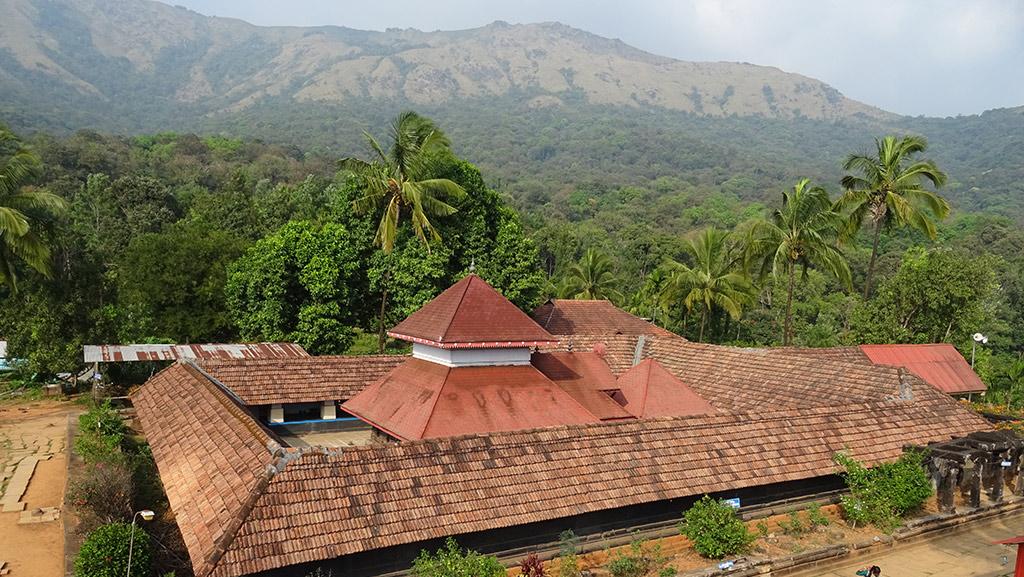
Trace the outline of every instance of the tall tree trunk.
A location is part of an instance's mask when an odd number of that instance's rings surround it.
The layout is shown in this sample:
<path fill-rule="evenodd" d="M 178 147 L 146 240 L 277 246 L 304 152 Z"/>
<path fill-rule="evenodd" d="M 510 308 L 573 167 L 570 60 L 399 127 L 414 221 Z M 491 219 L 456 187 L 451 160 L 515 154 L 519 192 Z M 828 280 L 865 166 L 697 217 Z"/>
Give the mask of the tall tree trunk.
<path fill-rule="evenodd" d="M 385 321 L 386 309 L 388 294 L 388 285 L 390 273 L 385 271 L 383 278 L 382 285 L 382 293 L 379 316 L 378 337 L 378 351 L 382 354 L 385 352 L 386 340 Z"/>
<path fill-rule="evenodd" d="M 864 292 L 864 298 L 865 300 L 870 296 L 871 283 L 876 260 L 882 222 L 881 220 L 876 220 L 874 228 L 872 250 L 865 281 Z"/>
<path fill-rule="evenodd" d="M 784 346 L 790 346 L 792 341 L 791 329 L 792 321 L 792 305 L 795 277 L 795 267 L 793 263 L 789 261 L 788 266 L 788 277 L 787 298 L 785 319 L 784 328 Z"/>
<path fill-rule="evenodd" d="M 703 307 L 700 326 L 698 342 L 703 342 L 704 330 L 707 317 L 707 307 Z"/>

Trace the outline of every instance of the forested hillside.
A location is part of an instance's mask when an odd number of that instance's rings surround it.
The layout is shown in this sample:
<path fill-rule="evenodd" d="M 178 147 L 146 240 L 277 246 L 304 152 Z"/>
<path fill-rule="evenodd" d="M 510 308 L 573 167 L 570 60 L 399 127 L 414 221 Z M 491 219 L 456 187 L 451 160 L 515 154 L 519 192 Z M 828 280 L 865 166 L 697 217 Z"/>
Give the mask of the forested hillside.
<path fill-rule="evenodd" d="M 0 273 L 21 283 L 4 282 L 0 333 L 42 373 L 71 369 L 86 342 L 246 340 L 295 340 L 317 353 L 375 351 L 376 331 L 418 307 L 473 266 L 525 309 L 549 296 L 606 298 L 693 339 L 753 346 L 948 341 L 968 352 L 971 332 L 983 331 L 993 344 L 980 353 L 979 372 L 1005 389 L 1024 336 L 1024 107 L 954 118 L 904 118 L 846 98 L 820 81 L 770 68 L 737 63 L 693 63 L 664 58 L 560 24 L 495 25 L 457 32 L 363 31 L 341 28 L 264 28 L 144 0 L 0 0 L 0 120 L 21 137 L 28 153 L 9 132 L 0 148 L 0 160 L 20 174 L 0 204 L 23 210 L 28 220 L 4 222 L 34 246 L 0 245 Z M 449 179 L 467 194 L 450 200 L 459 212 L 435 216 L 441 240 L 425 246 L 404 222 L 393 252 L 382 251 L 375 235 L 378 215 L 353 209 L 368 187 L 367 175 L 339 169 L 342 157 L 373 158 L 361 132 L 385 136 L 392 118 L 411 108 L 434 120 L 451 141 L 420 179 Z M 874 221 L 839 203 L 849 154 L 874 154 L 876 137 L 924 135 L 928 145 L 900 162 L 933 161 L 942 178 L 897 200 Z M 819 216 L 810 235 L 827 240 L 812 247 L 779 231 L 797 203 Z M 770 259 L 752 248 L 790 247 L 793 259 Z M 11 161 L 33 152 L 40 158 L 30 171 Z M 36 264 L 53 261 L 50 280 Z M 51 191 L 31 202 L 18 194 Z"/>

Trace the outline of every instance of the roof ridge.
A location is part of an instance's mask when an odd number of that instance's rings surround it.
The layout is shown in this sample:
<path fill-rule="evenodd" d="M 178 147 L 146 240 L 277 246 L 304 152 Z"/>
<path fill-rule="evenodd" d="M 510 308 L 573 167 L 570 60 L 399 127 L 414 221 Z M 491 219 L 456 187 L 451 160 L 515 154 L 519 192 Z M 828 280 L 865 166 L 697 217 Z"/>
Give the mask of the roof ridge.
<path fill-rule="evenodd" d="M 214 542 L 211 550 L 203 557 L 208 568 L 197 572 L 197 577 L 206 577 L 212 574 L 234 540 L 239 530 L 248 518 L 260 497 L 264 494 L 271 480 L 293 457 L 289 457 L 279 442 L 255 420 L 233 392 L 190 360 L 185 360 L 180 363 L 190 373 L 197 373 L 203 386 L 212 392 L 218 403 L 222 404 L 230 415 L 240 422 L 258 441 L 262 441 L 270 458 L 265 467 L 263 475 L 257 477 L 245 500 L 226 526 L 223 533 Z M 251 418 L 246 419 L 241 417 L 240 412 Z"/>
<path fill-rule="evenodd" d="M 468 275 L 469 280 L 466 283 L 462 293 L 459 298 L 458 302 L 454 308 L 450 317 L 445 325 L 443 332 L 438 337 L 438 342 L 444 342 L 446 336 L 459 311 L 464 300 L 469 291 L 469 289 L 473 282 L 474 278 L 479 278 L 473 272 Z"/>

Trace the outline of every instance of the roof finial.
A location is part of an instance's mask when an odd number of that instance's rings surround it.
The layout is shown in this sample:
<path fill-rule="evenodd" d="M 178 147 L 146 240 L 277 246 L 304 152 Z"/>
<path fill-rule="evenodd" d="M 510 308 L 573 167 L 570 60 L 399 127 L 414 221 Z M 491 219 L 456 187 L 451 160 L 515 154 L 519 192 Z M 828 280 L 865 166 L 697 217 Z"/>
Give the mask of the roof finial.
<path fill-rule="evenodd" d="M 475 257 L 471 257 L 471 263 L 469 268 L 469 272 L 470 274 L 474 274 L 476 269 L 475 262 Z"/>

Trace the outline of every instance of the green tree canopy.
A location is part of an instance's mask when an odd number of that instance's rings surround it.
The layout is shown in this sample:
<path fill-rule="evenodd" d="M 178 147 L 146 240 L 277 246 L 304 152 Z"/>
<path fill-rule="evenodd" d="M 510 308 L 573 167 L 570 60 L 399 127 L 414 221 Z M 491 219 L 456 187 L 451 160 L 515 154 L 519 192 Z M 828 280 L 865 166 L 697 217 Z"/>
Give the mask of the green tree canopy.
<path fill-rule="evenodd" d="M 620 281 L 613 272 L 612 263 L 608 256 L 593 249 L 588 249 L 582 259 L 571 267 L 559 290 L 561 298 L 609 300 L 615 302 L 621 300 L 622 295 L 618 288 Z"/>
<path fill-rule="evenodd" d="M 923 232 L 933 239 L 936 235 L 935 219 L 945 219 L 949 212 L 949 205 L 942 197 L 924 186 L 927 181 L 935 187 L 944 186 L 947 176 L 930 160 L 915 160 L 914 156 L 927 150 L 927 141 L 921 136 L 908 136 L 898 139 L 893 135 L 876 140 L 876 156 L 851 154 L 843 164 L 844 171 L 853 172 L 843 177 L 842 184 L 846 191 L 837 203 L 837 210 L 848 214 L 848 224 L 844 232 L 847 237 L 854 235 L 867 220 L 872 228 L 872 250 L 865 281 L 864 298 L 869 296 L 881 229 L 893 226 L 909 227 Z"/>
<path fill-rule="evenodd" d="M 28 183 L 42 174 L 42 164 L 37 154 L 23 143 L 11 132 L 0 123 L 0 283 L 4 284 L 14 293 L 17 289 L 17 264 L 21 263 L 49 277 L 51 269 L 51 255 L 49 246 L 41 233 L 40 226 L 43 222 L 63 213 L 66 207 L 65 201 L 49 192 L 27 188 Z"/>
<path fill-rule="evenodd" d="M 227 306 L 244 340 L 296 341 L 313 354 L 341 354 L 352 344 L 354 327 L 361 323 L 360 313 L 364 310 L 361 274 L 364 264 L 359 257 L 359 250 L 344 226 L 334 223 L 319 225 L 298 221 L 289 223 L 273 234 L 257 242 L 230 268 L 227 286 Z"/>
<path fill-rule="evenodd" d="M 920 247 L 907 251 L 897 274 L 882 283 L 873 299 L 863 303 L 852 313 L 852 341 L 860 343 L 922 343 L 945 342 L 969 348 L 970 335 L 978 331 L 995 335 L 1000 329 L 996 320 L 1000 288 L 996 280 L 996 271 L 1000 266 L 1000 258 L 990 255 L 977 255 L 945 249 L 926 251 Z"/>
<path fill-rule="evenodd" d="M 748 256 L 760 262 L 762 275 L 769 272 L 774 276 L 785 273 L 787 280 L 787 297 L 783 344 L 789 346 L 792 342 L 792 312 L 794 287 L 797 267 L 803 267 L 805 277 L 807 269 L 812 265 L 826 269 L 846 284 L 850 284 L 850 271 L 845 258 L 836 243 L 842 226 L 841 216 L 832 210 L 832 204 L 826 191 L 819 186 L 810 186 L 809 179 L 803 179 L 796 184 L 792 190 L 783 193 L 783 206 L 773 212 L 769 219 L 757 221 L 751 229 L 748 245 Z"/>
<path fill-rule="evenodd" d="M 687 251 L 694 264 L 686 265 L 673 260 L 668 265 L 669 277 L 660 296 L 665 303 L 680 302 L 690 312 L 699 306 L 701 317 L 698 341 L 703 342 L 705 327 L 710 313 L 716 308 L 724 311 L 735 320 L 739 319 L 745 306 L 753 302 L 756 292 L 743 266 L 742 250 L 730 243 L 730 234 L 713 228 L 709 228 L 687 239 Z"/>

